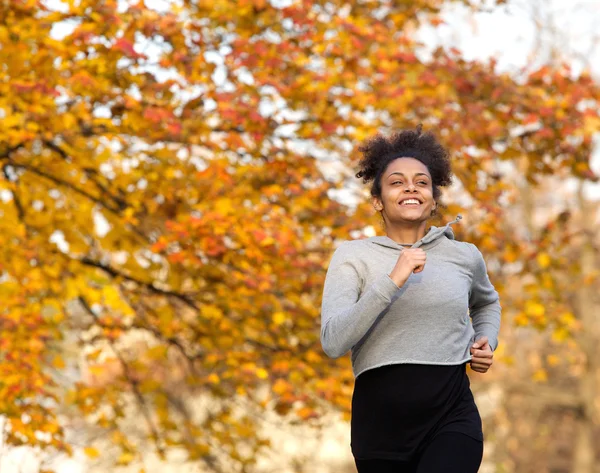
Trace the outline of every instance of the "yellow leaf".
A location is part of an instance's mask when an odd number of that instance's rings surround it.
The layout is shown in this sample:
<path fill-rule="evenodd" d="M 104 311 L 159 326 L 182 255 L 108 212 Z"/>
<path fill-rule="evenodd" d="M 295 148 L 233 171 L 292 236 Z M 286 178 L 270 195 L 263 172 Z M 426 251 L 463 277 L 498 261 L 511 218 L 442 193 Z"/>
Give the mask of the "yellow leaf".
<path fill-rule="evenodd" d="M 303 407 L 296 411 L 296 412 L 299 417 L 304 420 L 305 420 L 312 418 L 317 416 L 316 412 L 311 408 L 307 407 Z"/>
<path fill-rule="evenodd" d="M 262 379 L 266 379 L 268 376 L 268 372 L 267 370 L 263 368 L 260 368 L 256 370 L 256 374 L 258 378 Z"/>
<path fill-rule="evenodd" d="M 157 346 L 150 348 L 146 353 L 146 354 L 150 359 L 155 360 L 160 360 L 165 358 L 167 354 L 167 347 L 162 345 L 157 345 Z"/>
<path fill-rule="evenodd" d="M 121 297 L 118 290 L 113 286 L 107 285 L 102 288 L 102 293 L 104 298 L 105 304 L 106 304 L 112 307 L 118 307 L 121 303 Z"/>
<path fill-rule="evenodd" d="M 54 423 L 50 423 L 46 425 L 45 430 L 47 432 L 51 433 L 55 433 L 59 432 L 60 429 L 58 424 Z"/>
<path fill-rule="evenodd" d="M 306 360 L 310 363 L 318 363 L 322 361 L 322 357 L 315 352 L 316 351 L 309 350 L 306 354 Z"/>
<path fill-rule="evenodd" d="M 576 321 L 577 321 L 573 313 L 569 312 L 563 312 L 560 317 L 559 319 L 561 323 L 568 327 L 572 327 L 576 325 Z"/>
<path fill-rule="evenodd" d="M 524 312 L 520 312 L 514 317 L 514 322 L 516 326 L 527 326 L 529 322 L 529 320 L 527 316 Z"/>
<path fill-rule="evenodd" d="M 559 343 L 566 341 L 569 338 L 570 334 L 568 330 L 562 327 L 557 327 L 552 334 L 552 340 Z"/>
<path fill-rule="evenodd" d="M 596 116 L 590 116 L 590 115 L 584 117 L 584 133 L 588 135 L 592 135 L 599 131 L 600 129 L 600 118 Z"/>
<path fill-rule="evenodd" d="M 231 199 L 225 198 L 219 198 L 215 203 L 214 207 L 217 212 L 221 214 L 226 215 L 232 213 L 234 209 Z"/>
<path fill-rule="evenodd" d="M 121 465 L 126 465 L 130 463 L 134 460 L 134 456 L 132 453 L 128 452 L 124 452 L 117 458 L 117 463 Z"/>
<path fill-rule="evenodd" d="M 260 242 L 260 246 L 268 246 L 274 244 L 276 241 L 273 237 L 269 236 L 266 237 Z"/>
<path fill-rule="evenodd" d="M 282 325 L 285 322 L 286 318 L 285 313 L 281 312 L 275 312 L 273 315 L 272 319 L 274 324 L 278 326 Z"/>
<path fill-rule="evenodd" d="M 24 121 L 24 117 L 23 114 L 9 114 L 9 115 L 3 118 L 3 124 L 5 128 L 16 127 L 18 127 L 22 125 Z"/>
<path fill-rule="evenodd" d="M 94 376 L 100 376 L 104 374 L 105 374 L 105 370 L 104 366 L 100 365 L 92 365 L 87 368 L 90 373 Z"/>
<path fill-rule="evenodd" d="M 66 113 L 61 116 L 64 128 L 66 129 L 70 129 L 75 127 L 77 123 L 77 119 L 72 115 L 74 114 Z"/>
<path fill-rule="evenodd" d="M 539 302 L 531 301 L 527 301 L 525 305 L 525 311 L 529 316 L 534 317 L 542 317 L 545 313 L 545 307 L 541 304 Z"/>
<path fill-rule="evenodd" d="M 60 369 L 64 369 L 66 365 L 63 358 L 59 355 L 55 356 L 52 362 L 52 364 L 55 368 Z"/>
<path fill-rule="evenodd" d="M 518 260 L 519 259 L 519 255 L 517 252 L 510 248 L 506 248 L 504 252 L 504 258 L 508 263 L 512 263 Z"/>
<path fill-rule="evenodd" d="M 208 381 L 213 384 L 218 384 L 220 380 L 218 375 L 214 373 L 211 373 L 207 378 Z"/>
<path fill-rule="evenodd" d="M 218 320 L 222 318 L 223 317 L 223 313 L 219 307 L 212 305 L 203 305 L 201 311 L 203 316 L 204 316 L 210 319 Z"/>
<path fill-rule="evenodd" d="M 287 392 L 291 391 L 293 388 L 288 382 L 280 378 L 273 384 L 272 388 L 273 392 L 281 396 L 282 395 Z"/>
<path fill-rule="evenodd" d="M 546 253 L 539 253 L 537 256 L 537 261 L 539 265 L 542 269 L 545 269 L 550 266 L 551 262 L 550 256 Z"/>
<path fill-rule="evenodd" d="M 85 454 L 89 457 L 92 458 L 96 458 L 100 456 L 100 452 L 96 448 L 92 447 L 85 447 L 84 450 Z"/>

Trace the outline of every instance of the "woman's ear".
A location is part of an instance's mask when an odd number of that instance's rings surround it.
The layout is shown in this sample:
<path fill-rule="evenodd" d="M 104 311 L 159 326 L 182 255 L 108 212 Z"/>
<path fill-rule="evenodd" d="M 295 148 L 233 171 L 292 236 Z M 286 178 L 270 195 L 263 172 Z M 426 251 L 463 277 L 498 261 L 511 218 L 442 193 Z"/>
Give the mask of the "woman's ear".
<path fill-rule="evenodd" d="M 376 197 L 373 197 L 372 200 L 372 204 L 376 211 L 382 211 L 383 209 L 383 205 L 380 199 Z"/>

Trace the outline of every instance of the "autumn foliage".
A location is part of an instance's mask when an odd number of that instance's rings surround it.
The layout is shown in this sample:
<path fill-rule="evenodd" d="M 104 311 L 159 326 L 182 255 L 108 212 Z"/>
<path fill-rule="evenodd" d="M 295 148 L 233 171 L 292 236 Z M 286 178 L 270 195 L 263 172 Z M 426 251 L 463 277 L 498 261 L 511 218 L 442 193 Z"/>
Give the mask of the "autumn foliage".
<path fill-rule="evenodd" d="M 238 465 L 253 463 L 257 451 L 267 446 L 252 416 L 236 414 L 239 403 L 256 412 L 273 409 L 290 419 L 314 421 L 333 405 L 348 414 L 352 381 L 348 358 L 328 360 L 318 345 L 321 290 L 328 258 L 338 239 L 360 237 L 366 225 L 378 225 L 366 201 L 353 208 L 333 198 L 352 178 L 356 144 L 376 132 L 424 124 L 452 150 L 456 177 L 468 199 L 446 200 L 448 220 L 459 212 L 469 216 L 460 236 L 475 241 L 497 269 L 516 260 L 527 248 L 527 271 L 541 271 L 555 263 L 550 257 L 551 239 L 538 246 L 521 237 L 505 214 L 518 197 L 519 178 L 535 185 L 545 174 L 595 179 L 589 165 L 593 134 L 600 129 L 598 110 L 599 88 L 587 74 L 574 77 L 567 68 L 541 68 L 521 80 L 497 72 L 495 64 L 464 61 L 459 51 L 437 50 L 425 61 L 412 36 L 420 21 L 436 21 L 442 0 L 394 1 L 184 1 L 158 12 L 139 2 L 80 0 L 52 10 L 39 0 L 16 0 L 0 4 L 0 116 L 1 212 L 0 411 L 8 421 L 6 442 L 68 451 L 63 412 L 107 434 L 117 447 L 116 464 L 127 464 L 139 457 L 139 445 L 122 426 L 130 406 L 135 406 L 146 436 L 164 457 L 170 449 L 183 448 L 190 458 L 214 467 L 223 456 Z M 537 320 L 541 292 L 522 301 L 521 324 Z M 572 320 L 562 311 L 546 315 L 545 323 L 566 331 Z M 211 395 L 221 402 L 200 412 L 186 402 L 200 395 Z M 92 443 L 85 450 L 91 458 L 101 453 Z"/>

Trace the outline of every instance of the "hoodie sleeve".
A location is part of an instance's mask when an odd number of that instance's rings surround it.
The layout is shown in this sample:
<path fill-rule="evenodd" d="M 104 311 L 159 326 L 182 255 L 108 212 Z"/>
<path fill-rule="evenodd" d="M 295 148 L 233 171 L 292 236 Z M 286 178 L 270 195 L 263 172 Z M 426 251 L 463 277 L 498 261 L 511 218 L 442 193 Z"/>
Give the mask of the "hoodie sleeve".
<path fill-rule="evenodd" d="M 352 244 L 345 241 L 334 253 L 329 265 L 324 285 L 321 312 L 321 343 L 324 351 L 331 359 L 340 357 L 350 350 L 368 331 L 375 322 L 380 314 L 390 305 L 392 298 L 399 288 L 387 274 L 380 277 L 361 294 L 362 279 L 357 264 L 356 258 L 353 258 Z"/>
<path fill-rule="evenodd" d="M 486 335 L 492 350 L 496 350 L 498 343 L 498 337 L 501 315 L 501 308 L 498 294 L 489 279 L 484 259 L 478 248 L 470 243 L 470 247 L 473 254 L 474 264 L 472 281 L 469 298 L 469 305 L 470 315 L 472 319 L 476 340 Z"/>

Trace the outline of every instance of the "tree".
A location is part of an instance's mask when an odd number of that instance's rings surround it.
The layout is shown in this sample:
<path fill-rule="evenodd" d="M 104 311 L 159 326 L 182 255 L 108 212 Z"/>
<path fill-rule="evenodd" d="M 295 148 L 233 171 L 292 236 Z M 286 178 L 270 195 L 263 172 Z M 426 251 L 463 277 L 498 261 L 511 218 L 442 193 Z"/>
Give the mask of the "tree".
<path fill-rule="evenodd" d="M 522 158 L 515 178 L 519 191 L 506 220 L 506 233 L 520 235 L 518 251 L 513 253 L 513 264 L 505 265 L 499 277 L 507 282 L 503 295 L 506 319 L 515 321 L 515 328 L 504 334 L 507 357 L 514 364 L 505 368 L 496 385 L 504 392 L 503 403 L 497 414 L 498 427 L 489 426 L 492 435 L 496 434 L 494 455 L 504 471 L 592 471 L 598 448 L 593 436 L 598 423 L 595 407 L 598 395 L 596 355 L 593 347 L 597 344 L 597 322 L 593 314 L 597 312 L 597 273 L 593 270 L 597 256 L 597 235 L 593 223 L 597 217 L 597 207 L 580 191 L 589 183 L 573 178 L 569 172 L 558 172 L 532 183 L 519 178 L 520 171 L 530 164 Z M 534 2 L 538 8 L 531 8 L 531 3 L 515 1 L 509 7 L 518 7 L 517 16 L 530 15 L 536 33 L 528 67 L 522 73 L 535 70 L 542 61 L 549 70 L 564 71 L 564 61 L 570 61 L 575 67 L 569 74 L 576 75 L 577 70 L 592 68 L 591 54 L 597 45 L 596 35 L 583 33 L 587 20 L 593 25 L 594 10 L 582 5 L 573 4 L 570 13 L 584 8 L 588 14 L 579 24 L 574 23 L 581 15 L 567 16 L 558 2 Z M 575 41 L 584 36 L 587 42 Z M 588 116 L 591 127 L 595 119 Z M 530 448 L 522 449 L 525 442 Z"/>
<path fill-rule="evenodd" d="M 470 198 L 470 204 L 449 203 L 448 214 L 468 209 L 472 223 L 466 231 L 499 266 L 513 259 L 520 243 L 502 232 L 504 212 L 514 194 L 498 163 L 525 162 L 522 177 L 535 184 L 540 176 L 561 171 L 586 179 L 596 178 L 588 167 L 593 133 L 599 129 L 598 88 L 587 74 L 572 79 L 566 70 L 540 68 L 521 83 L 495 71 L 495 62 L 484 64 L 463 60 L 458 51 L 437 50 L 429 61 L 419 59 L 412 32 L 419 21 L 436 21 L 443 1 L 393 2 L 384 1 L 348 2 L 185 1 L 159 13 L 140 3 L 119 4 L 116 0 L 68 2 L 58 12 L 35 0 L 20 0 L 0 5 L 3 127 L 0 144 L 4 252 L 2 257 L 4 308 L 1 314 L 0 409 L 8 419 L 7 442 L 69 450 L 57 413 L 60 406 L 73 406 L 110 436 L 119 449 L 116 464 L 134 462 L 139 446 L 120 429 L 129 405 L 137 405 L 147 437 L 162 456 L 175 447 L 218 471 L 223 457 L 233 462 L 227 469 L 247 469 L 266 442 L 255 433 L 255 420 L 236 411 L 238 401 L 314 422 L 332 404 L 348 414 L 352 381 L 348 358 L 331 361 L 320 351 L 318 326 L 321 289 L 328 256 L 338 240 L 360 235 L 373 216 L 366 203 L 352 209 L 329 196 L 348 185 L 355 144 L 379 130 L 413 127 L 419 122 L 436 131 L 455 155 L 455 174 Z M 66 339 L 78 342 L 85 367 L 66 383 L 59 373 L 72 373 L 77 363 L 60 352 Z M 193 412 L 185 399 L 206 392 L 221 401 L 205 412 Z M 336 162 L 346 165 L 337 174 L 330 171 Z M 90 445 L 86 452 L 93 458 L 100 452 Z M 65 35 L 60 40 L 50 34 L 53 28 Z"/>

